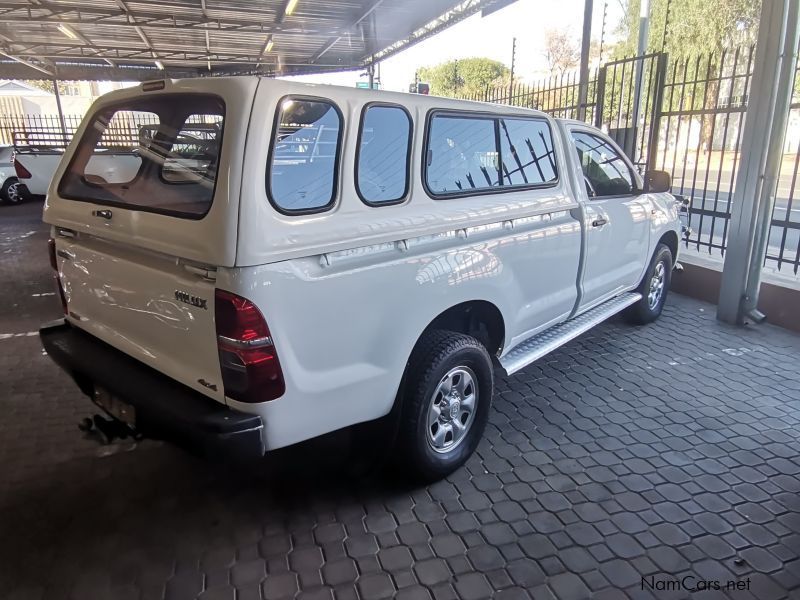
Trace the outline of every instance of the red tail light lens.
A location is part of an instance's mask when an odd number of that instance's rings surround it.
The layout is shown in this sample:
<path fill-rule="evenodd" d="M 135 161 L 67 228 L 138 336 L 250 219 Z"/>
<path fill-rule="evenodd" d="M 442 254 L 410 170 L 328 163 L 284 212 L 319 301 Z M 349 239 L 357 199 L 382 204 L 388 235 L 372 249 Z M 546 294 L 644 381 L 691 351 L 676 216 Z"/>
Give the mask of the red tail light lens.
<path fill-rule="evenodd" d="M 215 293 L 215 316 L 219 355 L 225 395 L 238 401 L 251 403 L 272 400 L 282 396 L 285 391 L 285 385 L 280 364 L 268 326 L 262 314 L 252 302 L 238 295 L 219 289 Z"/>
<path fill-rule="evenodd" d="M 21 179 L 28 179 L 32 178 L 32 175 L 15 157 L 14 162 L 14 167 L 17 177 Z"/>

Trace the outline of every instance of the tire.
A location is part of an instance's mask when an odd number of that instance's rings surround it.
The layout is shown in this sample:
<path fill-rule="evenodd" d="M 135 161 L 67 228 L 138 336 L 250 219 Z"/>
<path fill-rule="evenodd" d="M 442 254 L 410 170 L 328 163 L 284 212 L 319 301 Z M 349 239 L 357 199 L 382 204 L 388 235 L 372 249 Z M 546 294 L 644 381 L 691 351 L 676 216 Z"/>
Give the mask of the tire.
<path fill-rule="evenodd" d="M 401 392 L 402 410 L 398 429 L 395 460 L 404 472 L 416 479 L 431 481 L 443 478 L 464 464 L 477 447 L 488 420 L 494 387 L 493 365 L 485 347 L 473 337 L 449 331 L 434 330 L 424 334 L 417 344 L 407 367 Z M 447 388 L 454 390 L 453 394 L 446 394 Z M 472 402 L 466 402 L 472 396 Z"/>
<path fill-rule="evenodd" d="M 0 198 L 10 204 L 19 204 L 25 201 L 29 195 L 26 186 L 17 179 L 12 177 L 5 180 L 5 181 L 0 189 Z"/>
<path fill-rule="evenodd" d="M 653 322 L 660 316 L 670 287 L 673 264 L 673 258 L 671 250 L 665 244 L 658 244 L 644 277 L 636 291 L 643 297 L 637 302 L 629 307 L 624 314 L 629 323 L 641 325 Z"/>

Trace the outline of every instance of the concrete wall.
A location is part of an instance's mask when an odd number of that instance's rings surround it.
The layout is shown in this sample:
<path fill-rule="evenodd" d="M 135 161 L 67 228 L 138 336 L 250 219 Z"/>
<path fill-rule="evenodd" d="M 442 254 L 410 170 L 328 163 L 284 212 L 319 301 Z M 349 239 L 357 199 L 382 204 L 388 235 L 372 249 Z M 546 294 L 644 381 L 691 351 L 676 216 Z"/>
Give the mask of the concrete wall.
<path fill-rule="evenodd" d="M 765 274 L 762 281 L 758 307 L 760 311 L 767 315 L 767 321 L 800 333 L 800 282 Z M 686 257 L 682 255 L 679 261 L 685 269 L 673 273 L 671 291 L 716 304 L 718 303 L 721 278 L 721 264 L 717 261 L 698 259 L 694 256 Z"/>

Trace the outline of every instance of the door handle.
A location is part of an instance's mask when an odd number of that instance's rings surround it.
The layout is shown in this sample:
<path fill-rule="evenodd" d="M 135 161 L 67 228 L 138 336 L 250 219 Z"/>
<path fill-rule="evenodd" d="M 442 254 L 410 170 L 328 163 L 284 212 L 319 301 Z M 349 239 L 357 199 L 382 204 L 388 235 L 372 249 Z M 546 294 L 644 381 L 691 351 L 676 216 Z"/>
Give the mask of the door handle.
<path fill-rule="evenodd" d="M 109 220 L 112 218 L 112 212 L 109 210 L 96 210 L 92 212 L 93 217 L 94 216 L 99 217 Z"/>
<path fill-rule="evenodd" d="M 608 221 L 605 217 L 600 217 L 592 221 L 592 226 L 595 227 L 601 227 L 609 222 Z"/>

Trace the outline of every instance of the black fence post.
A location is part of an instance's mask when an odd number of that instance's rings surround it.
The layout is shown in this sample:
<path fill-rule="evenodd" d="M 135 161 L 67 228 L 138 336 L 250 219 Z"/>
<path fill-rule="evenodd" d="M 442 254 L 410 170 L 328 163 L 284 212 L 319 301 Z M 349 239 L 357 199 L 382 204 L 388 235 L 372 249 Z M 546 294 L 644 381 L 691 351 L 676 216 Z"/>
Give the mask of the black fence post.
<path fill-rule="evenodd" d="M 664 88 L 667 69 L 667 53 L 659 53 L 656 64 L 656 69 L 654 85 L 653 102 L 651 113 L 650 136 L 648 143 L 646 170 L 654 170 L 656 165 L 660 127 L 660 121 L 663 110 L 662 106 L 663 102 Z"/>
<path fill-rule="evenodd" d="M 596 103 L 594 124 L 597 128 L 601 128 L 603 123 L 604 100 L 606 81 L 606 74 L 607 66 L 602 66 L 598 73 L 596 89 Z"/>

